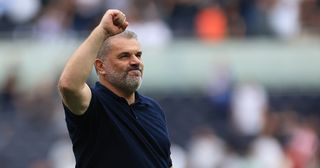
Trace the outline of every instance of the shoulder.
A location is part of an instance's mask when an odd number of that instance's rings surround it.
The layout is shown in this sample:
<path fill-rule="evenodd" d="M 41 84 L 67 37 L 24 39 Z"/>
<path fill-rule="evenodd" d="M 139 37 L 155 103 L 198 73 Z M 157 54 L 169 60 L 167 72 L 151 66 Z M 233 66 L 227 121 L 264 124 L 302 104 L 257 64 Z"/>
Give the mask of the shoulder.
<path fill-rule="evenodd" d="M 164 120 L 165 118 L 165 114 L 163 109 L 159 102 L 153 98 L 146 96 L 143 95 L 139 95 L 140 99 L 141 99 L 142 103 L 149 107 L 149 109 L 153 111 L 157 111 L 156 114 L 157 112 L 159 116 L 160 115 Z"/>
<path fill-rule="evenodd" d="M 160 103 L 159 105 L 158 101 L 153 98 L 147 96 L 141 95 L 139 95 L 140 98 L 142 102 L 148 105 L 153 106 L 160 108 L 161 108 Z"/>

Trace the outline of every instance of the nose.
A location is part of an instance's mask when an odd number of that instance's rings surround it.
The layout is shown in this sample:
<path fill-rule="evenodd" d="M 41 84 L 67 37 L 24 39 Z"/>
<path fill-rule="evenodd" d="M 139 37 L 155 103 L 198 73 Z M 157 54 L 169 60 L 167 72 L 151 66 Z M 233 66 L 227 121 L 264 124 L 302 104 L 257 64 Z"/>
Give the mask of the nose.
<path fill-rule="evenodd" d="M 138 65 L 142 64 L 142 63 L 141 59 L 134 55 L 132 55 L 130 62 L 131 65 Z"/>

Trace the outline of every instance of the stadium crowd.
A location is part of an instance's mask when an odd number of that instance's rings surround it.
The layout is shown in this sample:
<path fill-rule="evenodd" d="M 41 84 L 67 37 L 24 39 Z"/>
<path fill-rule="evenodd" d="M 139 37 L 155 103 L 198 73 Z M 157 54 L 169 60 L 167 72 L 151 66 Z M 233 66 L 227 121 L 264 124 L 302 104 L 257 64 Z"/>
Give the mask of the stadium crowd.
<path fill-rule="evenodd" d="M 161 37 L 154 35 L 157 41 L 167 40 L 173 37 L 197 37 L 201 39 L 218 40 L 226 38 L 239 38 L 257 36 L 263 36 L 285 38 L 293 38 L 302 34 L 319 34 L 320 20 L 320 4 L 319 0 L 229 0 L 227 1 L 219 0 L 112 0 L 12 0 L 10 1 L 0 1 L 0 31 L 2 36 L 13 37 L 29 36 L 52 37 L 60 38 L 64 37 L 84 35 L 95 26 L 106 9 L 111 8 L 119 9 L 126 13 L 127 19 L 130 23 L 132 29 L 140 35 L 143 29 L 143 34 L 152 35 L 161 32 L 163 36 Z"/>
<path fill-rule="evenodd" d="M 197 94 L 183 93 L 173 93 L 150 92 L 149 95 L 159 100 L 166 113 L 170 135 L 172 142 L 172 160 L 175 168 L 315 168 L 320 167 L 319 139 L 320 131 L 320 95 L 319 90 L 270 90 L 257 83 L 234 83 L 228 76 L 224 76 L 210 88 Z M 106 9 L 111 8 L 121 9 L 125 13 L 130 24 L 129 28 L 137 33 L 142 43 L 158 46 L 169 42 L 174 39 L 195 39 L 219 41 L 228 38 L 236 38 L 263 37 L 290 40 L 303 36 L 317 36 L 320 32 L 320 0 L 314 0 L 194 0 L 35 0 L 11 0 L 9 1 L 0 1 L 0 40 L 35 37 L 45 39 L 84 37 L 95 26 Z M 31 90 L 22 92 L 16 87 L 19 80 L 14 72 L 10 72 L 0 87 L 0 168 L 67 168 L 74 167 L 74 160 L 70 140 L 67 133 L 63 111 L 56 87 L 56 80 L 46 80 L 36 86 Z"/>
<path fill-rule="evenodd" d="M 241 84 L 233 83 L 224 78 L 206 91 L 195 93 L 158 92 L 154 91 L 147 94 L 157 99 L 165 110 L 172 143 L 172 157 L 175 168 L 312 168 L 316 168 L 320 166 L 319 138 L 320 132 L 319 128 L 320 124 L 320 95 L 319 90 L 311 90 L 303 92 L 296 90 L 268 90 L 256 83 L 245 83 Z M 22 92 L 17 89 L 18 78 L 12 73 L 7 78 L 0 92 L 0 158 L 1 168 L 69 168 L 74 166 L 74 160 L 70 140 L 67 133 L 61 101 L 58 95 L 55 81 L 48 80 L 38 84 L 34 89 Z"/>

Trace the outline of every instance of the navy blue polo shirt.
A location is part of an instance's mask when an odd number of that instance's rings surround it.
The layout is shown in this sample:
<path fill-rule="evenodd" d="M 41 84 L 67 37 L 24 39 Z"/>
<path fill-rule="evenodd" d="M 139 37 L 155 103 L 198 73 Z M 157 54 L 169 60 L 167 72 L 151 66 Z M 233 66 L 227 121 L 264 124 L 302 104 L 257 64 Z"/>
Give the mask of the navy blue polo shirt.
<path fill-rule="evenodd" d="M 97 82 L 94 88 L 91 88 L 92 96 L 89 106 L 85 114 L 79 116 L 75 115 L 64 105 L 67 126 L 73 145 L 73 149 L 76 160 L 76 168 L 167 168 L 172 166 L 170 155 L 170 143 L 167 130 L 165 117 L 163 112 L 158 103 L 150 98 L 143 96 L 136 92 L 135 103 L 130 106 L 124 98 L 119 97 L 98 82 Z"/>

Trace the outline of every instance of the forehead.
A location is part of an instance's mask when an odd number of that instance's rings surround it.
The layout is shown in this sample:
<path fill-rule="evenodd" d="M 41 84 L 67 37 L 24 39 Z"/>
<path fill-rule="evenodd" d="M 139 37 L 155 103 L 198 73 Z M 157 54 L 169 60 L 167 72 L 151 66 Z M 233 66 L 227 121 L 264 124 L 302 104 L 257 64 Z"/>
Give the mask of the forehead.
<path fill-rule="evenodd" d="M 128 38 L 119 36 L 117 37 L 113 37 L 109 42 L 111 52 L 124 52 L 122 51 L 131 52 L 139 51 L 141 50 L 140 45 L 137 39 L 133 38 Z"/>

